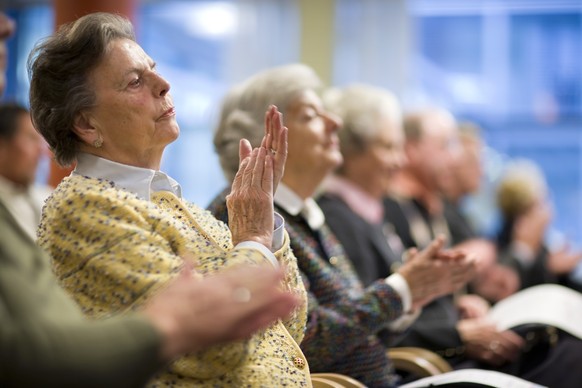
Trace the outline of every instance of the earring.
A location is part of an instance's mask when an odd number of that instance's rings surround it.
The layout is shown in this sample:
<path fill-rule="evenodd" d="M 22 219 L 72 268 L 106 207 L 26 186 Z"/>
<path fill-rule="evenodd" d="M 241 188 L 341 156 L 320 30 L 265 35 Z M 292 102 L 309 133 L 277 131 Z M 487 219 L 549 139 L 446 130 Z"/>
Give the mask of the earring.
<path fill-rule="evenodd" d="M 96 148 L 101 148 L 103 144 L 103 139 L 100 137 L 95 140 L 94 139 L 93 146 Z"/>

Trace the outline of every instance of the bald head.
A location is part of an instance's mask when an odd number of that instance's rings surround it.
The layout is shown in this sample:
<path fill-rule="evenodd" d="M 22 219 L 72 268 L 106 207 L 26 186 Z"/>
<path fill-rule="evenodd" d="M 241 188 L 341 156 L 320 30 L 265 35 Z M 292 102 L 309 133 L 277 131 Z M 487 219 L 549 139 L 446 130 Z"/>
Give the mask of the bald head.
<path fill-rule="evenodd" d="M 0 97 L 3 93 L 5 88 L 6 80 L 7 58 L 7 52 L 5 40 L 12 35 L 15 29 L 15 25 L 13 21 L 4 13 L 0 12 Z"/>

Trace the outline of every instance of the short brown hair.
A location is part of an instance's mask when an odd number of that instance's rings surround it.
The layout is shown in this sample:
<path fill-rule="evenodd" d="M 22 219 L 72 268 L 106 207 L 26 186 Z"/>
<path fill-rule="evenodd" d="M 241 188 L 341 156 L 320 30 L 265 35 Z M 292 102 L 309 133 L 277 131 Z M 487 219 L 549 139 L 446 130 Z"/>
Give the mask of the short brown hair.
<path fill-rule="evenodd" d="M 93 107 L 95 103 L 95 95 L 88 81 L 89 74 L 102 60 L 110 43 L 115 40 L 123 38 L 135 41 L 135 36 L 131 22 L 122 16 L 105 13 L 92 13 L 61 27 L 56 33 L 37 44 L 30 54 L 28 61 L 28 71 L 30 79 L 30 100 L 31 116 L 35 127 L 45 139 L 53 152 L 58 163 L 65 166 L 75 162 L 81 141 L 73 131 L 75 118 L 82 112 Z"/>

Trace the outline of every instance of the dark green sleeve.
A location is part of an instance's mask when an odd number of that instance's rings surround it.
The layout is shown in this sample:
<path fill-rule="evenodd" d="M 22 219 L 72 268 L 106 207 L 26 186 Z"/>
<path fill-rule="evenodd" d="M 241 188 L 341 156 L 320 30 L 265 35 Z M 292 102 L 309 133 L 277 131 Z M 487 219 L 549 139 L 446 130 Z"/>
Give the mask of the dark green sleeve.
<path fill-rule="evenodd" d="M 0 386 L 85 387 L 142 387 L 162 364 L 159 358 L 160 337 L 151 325 L 140 315 L 127 316 L 98 322 L 85 320 L 72 300 L 59 288 L 48 266 L 48 258 L 20 228 L 0 202 Z"/>

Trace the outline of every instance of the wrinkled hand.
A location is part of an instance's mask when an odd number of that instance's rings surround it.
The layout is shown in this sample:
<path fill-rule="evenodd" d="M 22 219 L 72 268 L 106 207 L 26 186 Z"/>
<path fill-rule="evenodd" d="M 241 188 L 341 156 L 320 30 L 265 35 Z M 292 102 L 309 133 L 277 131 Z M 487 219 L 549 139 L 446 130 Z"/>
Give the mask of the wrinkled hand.
<path fill-rule="evenodd" d="M 552 273 L 556 275 L 563 275 L 568 274 L 574 270 L 582 260 L 582 251 L 574 252 L 570 250 L 570 245 L 566 243 L 563 247 L 557 250 L 550 253 L 546 265 L 547 269 Z"/>
<path fill-rule="evenodd" d="M 271 156 L 273 160 L 273 193 L 275 192 L 283 176 L 288 152 L 288 129 L 283 124 L 283 119 L 282 115 L 278 110 L 276 106 L 271 105 L 265 114 L 265 134 L 261 142 L 261 147 L 267 149 L 267 154 Z M 239 154 L 241 162 L 247 157 L 251 155 L 252 149 L 250 143 L 247 142 L 241 146 Z"/>
<path fill-rule="evenodd" d="M 161 351 L 163 358 L 168 360 L 185 353 L 202 350 L 210 346 L 246 338 L 258 330 L 268 326 L 278 319 L 283 319 L 300 304 L 299 298 L 281 289 L 280 284 L 284 277 L 283 269 L 275 269 L 271 265 L 253 266 L 245 266 L 229 269 L 215 275 L 194 279 L 190 266 L 186 265 L 179 276 L 164 289 L 149 301 L 142 312 L 162 334 L 163 342 Z M 236 297 L 242 291 L 249 297 L 247 301 Z"/>
<path fill-rule="evenodd" d="M 517 360 L 525 343 L 522 337 L 510 330 L 500 331 L 496 328 L 494 324 L 484 319 L 463 319 L 457 325 L 457 329 L 466 348 L 466 354 L 468 358 L 484 362 L 493 366 L 500 366 L 508 362 Z"/>
<path fill-rule="evenodd" d="M 274 161 L 273 193 L 275 193 L 284 173 L 284 169 L 288 153 L 288 129 L 283 124 L 283 119 L 282 114 L 278 111 L 276 106 L 271 106 L 265 116 L 265 137 L 263 138 L 262 145 L 267 151 L 271 151 Z"/>
<path fill-rule="evenodd" d="M 427 248 L 420 252 L 413 250 L 409 251 L 408 260 L 402 265 L 398 271 L 407 281 L 412 295 L 412 309 L 418 309 L 438 297 L 452 293 L 467 283 L 473 276 L 475 272 L 475 261 L 469 256 L 460 251 L 443 251 L 444 240 L 442 236 L 434 240 Z"/>
<path fill-rule="evenodd" d="M 488 312 L 490 308 L 490 304 L 484 299 L 478 295 L 470 294 L 466 294 L 459 297 L 456 302 L 457 308 L 460 312 L 462 319 L 480 318 L 485 317 Z"/>
<path fill-rule="evenodd" d="M 246 139 L 242 139 L 240 145 L 241 163 L 232 185 L 231 193 L 226 198 L 229 217 L 229 225 L 232 235 L 233 244 L 235 245 L 243 241 L 254 241 L 262 244 L 270 249 L 272 244 L 272 237 L 274 222 L 273 187 L 273 157 L 267 154 L 266 148 L 260 147 L 252 150 L 249 156 L 243 157 L 243 148 L 251 146 Z"/>

